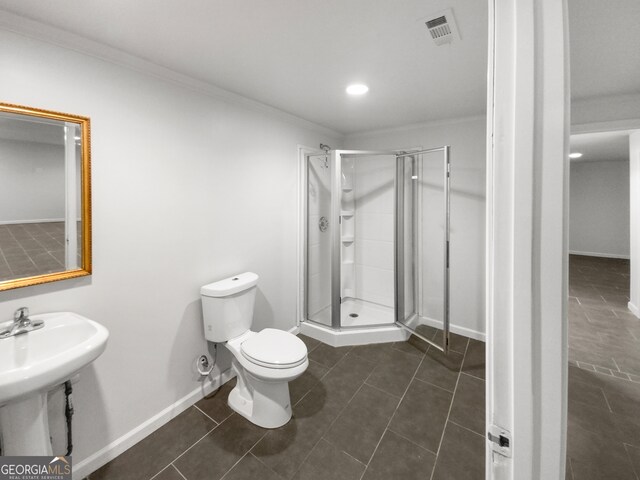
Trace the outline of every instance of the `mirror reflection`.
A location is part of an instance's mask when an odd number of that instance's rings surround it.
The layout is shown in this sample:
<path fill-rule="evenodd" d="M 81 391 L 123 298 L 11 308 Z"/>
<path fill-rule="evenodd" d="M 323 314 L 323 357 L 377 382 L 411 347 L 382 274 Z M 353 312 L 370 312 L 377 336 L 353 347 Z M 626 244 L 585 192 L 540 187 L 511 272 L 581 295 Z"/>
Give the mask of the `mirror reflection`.
<path fill-rule="evenodd" d="M 88 274 L 90 270 L 90 260 L 83 247 L 87 229 L 83 223 L 88 222 L 88 184 L 83 186 L 83 177 L 88 180 L 89 153 L 88 144 L 88 119 L 21 107 L 19 111 L 12 111 L 12 106 L 0 105 L 0 289 L 12 288 Z"/>

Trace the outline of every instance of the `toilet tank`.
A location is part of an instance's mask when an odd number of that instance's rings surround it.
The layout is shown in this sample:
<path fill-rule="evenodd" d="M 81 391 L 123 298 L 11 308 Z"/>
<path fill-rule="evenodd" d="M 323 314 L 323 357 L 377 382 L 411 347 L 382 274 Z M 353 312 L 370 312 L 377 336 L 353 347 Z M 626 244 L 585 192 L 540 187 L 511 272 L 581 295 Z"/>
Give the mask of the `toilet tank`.
<path fill-rule="evenodd" d="M 225 342 L 243 334 L 250 329 L 252 323 L 257 282 L 259 278 L 257 274 L 251 272 L 247 272 L 200 287 L 201 293 L 205 336 L 208 341 L 215 342 Z"/>

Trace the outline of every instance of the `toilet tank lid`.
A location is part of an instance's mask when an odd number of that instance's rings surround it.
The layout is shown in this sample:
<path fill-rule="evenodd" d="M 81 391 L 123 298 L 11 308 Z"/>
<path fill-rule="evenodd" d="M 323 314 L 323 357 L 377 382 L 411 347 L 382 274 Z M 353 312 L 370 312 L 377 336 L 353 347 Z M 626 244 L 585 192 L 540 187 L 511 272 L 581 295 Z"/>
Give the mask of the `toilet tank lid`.
<path fill-rule="evenodd" d="M 248 289 L 256 285 L 259 278 L 257 274 L 250 272 L 246 272 L 241 274 L 218 281 L 201 287 L 201 295 L 211 297 L 225 297 Z"/>

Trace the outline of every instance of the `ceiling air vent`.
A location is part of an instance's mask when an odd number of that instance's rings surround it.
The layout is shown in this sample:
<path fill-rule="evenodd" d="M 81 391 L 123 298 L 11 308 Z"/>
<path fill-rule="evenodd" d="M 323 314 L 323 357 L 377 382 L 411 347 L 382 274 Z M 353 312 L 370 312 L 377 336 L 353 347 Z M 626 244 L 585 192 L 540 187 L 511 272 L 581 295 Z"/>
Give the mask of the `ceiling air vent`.
<path fill-rule="evenodd" d="M 442 45 L 447 43 L 451 43 L 454 39 L 459 38 L 457 29 L 451 9 L 448 9 L 429 18 L 425 23 L 434 42 L 438 45 Z"/>

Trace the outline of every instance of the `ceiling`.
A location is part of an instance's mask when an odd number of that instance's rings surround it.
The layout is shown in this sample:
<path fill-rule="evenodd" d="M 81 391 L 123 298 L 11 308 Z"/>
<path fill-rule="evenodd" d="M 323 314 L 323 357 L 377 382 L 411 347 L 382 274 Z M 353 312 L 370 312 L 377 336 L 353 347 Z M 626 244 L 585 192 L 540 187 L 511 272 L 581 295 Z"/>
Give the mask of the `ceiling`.
<path fill-rule="evenodd" d="M 584 155 L 578 159 L 572 159 L 571 162 L 598 161 L 628 161 L 630 156 L 629 147 L 629 136 L 632 131 L 616 131 L 614 132 L 604 132 L 572 135 L 570 139 L 570 151 L 582 153 Z"/>
<path fill-rule="evenodd" d="M 576 100 L 585 98 L 608 95 L 640 94 L 640 0 L 568 0 L 569 14 L 571 81 L 572 99 Z"/>
<path fill-rule="evenodd" d="M 54 2 L 38 0 L 0 0 L 0 9 L 51 25 L 127 52 L 168 68 L 344 133 L 365 131 L 443 119 L 483 114 L 486 109 L 487 35 L 487 0 L 240 0 L 135 0 L 69 0 Z M 617 0 L 613 2 L 590 0 L 569 0 L 572 58 L 572 88 L 576 98 L 626 93 L 640 93 L 640 29 L 636 28 L 640 12 L 639 0 Z M 450 45 L 435 46 L 424 25 L 424 19 L 447 8 L 452 8 L 461 38 Z M 346 96 L 345 87 L 352 82 L 365 82 L 371 88 L 367 95 L 357 98 Z"/>

